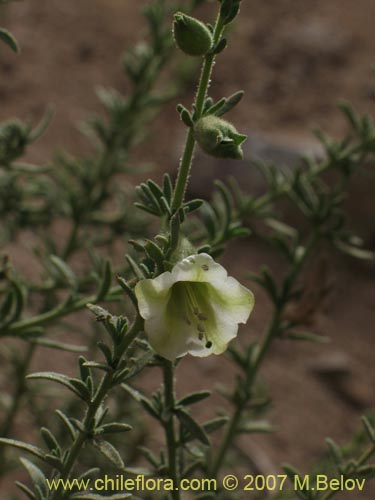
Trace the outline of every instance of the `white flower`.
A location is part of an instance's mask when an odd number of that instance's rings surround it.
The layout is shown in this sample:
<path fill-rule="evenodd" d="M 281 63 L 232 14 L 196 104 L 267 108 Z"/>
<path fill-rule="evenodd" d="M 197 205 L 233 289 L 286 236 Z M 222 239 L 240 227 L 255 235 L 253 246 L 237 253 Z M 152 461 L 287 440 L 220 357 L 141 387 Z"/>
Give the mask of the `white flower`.
<path fill-rule="evenodd" d="M 239 323 L 246 323 L 254 305 L 254 297 L 251 291 L 240 284 L 236 279 L 228 276 L 227 271 L 207 254 L 198 254 L 185 258 L 174 266 L 171 272 L 165 272 L 156 278 L 142 280 L 134 287 L 140 314 L 145 321 L 145 331 L 152 346 L 159 355 L 171 360 L 189 353 L 201 357 L 224 352 L 230 340 L 236 337 Z"/>

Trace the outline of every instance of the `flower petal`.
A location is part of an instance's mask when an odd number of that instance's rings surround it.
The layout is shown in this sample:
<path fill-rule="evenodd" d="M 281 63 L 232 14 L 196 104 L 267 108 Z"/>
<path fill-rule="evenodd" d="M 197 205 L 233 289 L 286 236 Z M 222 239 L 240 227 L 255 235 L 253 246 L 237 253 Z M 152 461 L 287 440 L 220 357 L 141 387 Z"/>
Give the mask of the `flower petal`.
<path fill-rule="evenodd" d="M 162 356 L 171 360 L 189 353 L 199 357 L 222 353 L 226 349 L 228 342 L 236 336 L 238 329 L 238 323 L 246 323 L 254 304 L 254 298 L 252 292 L 244 287 L 235 279 L 228 276 L 226 270 L 207 254 L 197 254 L 184 259 L 173 267 L 172 272 L 166 272 L 154 279 L 141 280 L 135 288 L 140 314 L 145 320 L 145 331 L 153 348 Z"/>

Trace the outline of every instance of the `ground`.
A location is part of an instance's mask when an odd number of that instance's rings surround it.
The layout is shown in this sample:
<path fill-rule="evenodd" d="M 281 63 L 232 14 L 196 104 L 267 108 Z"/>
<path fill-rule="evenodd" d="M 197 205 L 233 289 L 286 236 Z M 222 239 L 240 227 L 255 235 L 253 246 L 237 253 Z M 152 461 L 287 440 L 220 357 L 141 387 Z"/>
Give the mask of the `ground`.
<path fill-rule="evenodd" d="M 345 132 L 346 125 L 336 106 L 339 100 L 349 100 L 358 111 L 375 114 L 374 35 L 375 1 L 369 0 L 336 0 L 300 0 L 244 1 L 240 20 L 230 32 L 230 44 L 216 66 L 212 86 L 212 95 L 221 97 L 243 88 L 246 92 L 242 105 L 232 112 L 231 118 L 243 131 L 290 149 L 317 148 L 310 131 L 317 126 L 336 136 Z M 324 439 L 329 435 L 340 442 L 359 428 L 359 415 L 375 403 L 370 381 L 374 382 L 374 327 L 375 297 L 373 291 L 374 267 L 325 251 L 320 258 L 326 267 L 330 292 L 322 308 L 314 319 L 314 330 L 331 338 L 330 344 L 315 346 L 283 342 L 276 344 L 262 369 L 262 378 L 269 387 L 274 401 L 271 419 L 278 429 L 276 434 L 255 439 L 250 437 L 242 439 L 240 447 L 263 473 L 278 471 L 280 462 L 294 463 L 305 470 L 325 453 Z M 94 92 L 96 85 L 110 85 L 125 93 L 127 88 L 120 66 L 121 54 L 142 37 L 142 19 L 138 9 L 146 2 L 127 2 L 123 0 L 82 0 L 78 2 L 63 2 L 56 0 L 40 0 L 36 2 L 19 2 L 2 8 L 0 22 L 16 35 L 22 47 L 22 55 L 13 57 L 6 48 L 0 47 L 0 118 L 40 116 L 50 102 L 55 105 L 56 115 L 47 135 L 32 148 L 29 160 L 48 163 L 57 147 L 65 147 L 74 152 L 83 152 L 87 144 L 77 131 L 76 124 L 100 108 Z M 156 120 L 146 146 L 137 149 L 137 160 L 144 162 L 154 161 L 156 179 L 165 168 L 175 169 L 183 136 L 182 126 L 177 130 L 177 119 L 172 101 Z M 374 245 L 374 180 L 355 180 L 351 199 L 348 203 L 350 218 L 368 244 Z M 262 263 L 277 266 L 272 253 L 259 240 L 232 245 L 224 260 L 232 274 L 244 280 L 248 270 L 257 270 Z M 180 367 L 179 393 L 207 387 L 207 381 L 228 381 L 228 372 L 215 357 L 204 361 L 190 359 Z M 268 319 L 271 308 L 260 290 L 255 289 L 257 300 L 254 314 L 248 326 L 241 331 L 242 338 L 259 335 Z M 344 374 L 332 384 L 323 375 L 329 370 Z M 181 99 L 186 105 L 190 102 L 193 89 L 189 87 Z M 207 20 L 214 7 L 208 6 L 201 11 Z M 372 499 L 370 491 L 357 498 Z M 338 498 L 354 500 L 354 494 Z"/>

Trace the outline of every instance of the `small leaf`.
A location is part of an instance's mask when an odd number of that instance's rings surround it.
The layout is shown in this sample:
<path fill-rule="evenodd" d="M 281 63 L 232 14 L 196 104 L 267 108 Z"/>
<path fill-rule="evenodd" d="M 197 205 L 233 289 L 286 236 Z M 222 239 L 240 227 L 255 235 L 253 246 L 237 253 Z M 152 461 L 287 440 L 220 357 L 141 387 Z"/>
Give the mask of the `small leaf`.
<path fill-rule="evenodd" d="M 269 433 L 274 432 L 275 428 L 266 421 L 248 421 L 250 422 L 245 422 L 240 425 L 238 431 L 238 433 Z"/>
<path fill-rule="evenodd" d="M 16 486 L 30 499 L 28 500 L 38 500 L 38 499 L 34 493 L 25 485 L 19 481 L 15 481 Z"/>
<path fill-rule="evenodd" d="M 173 191 L 173 187 L 171 179 L 169 174 L 164 174 L 163 181 L 163 192 L 166 199 L 169 204 L 171 203 Z"/>
<path fill-rule="evenodd" d="M 27 452 L 28 452 L 40 459 L 45 460 L 45 452 L 41 449 L 33 445 L 20 441 L 12 439 L 6 438 L 0 438 L 0 444 L 2 444 L 15 447 Z"/>
<path fill-rule="evenodd" d="M 15 53 L 19 53 L 20 52 L 20 48 L 18 43 L 14 36 L 8 31 L 2 28 L 0 28 L 0 40 L 1 40 L 7 44 Z"/>
<path fill-rule="evenodd" d="M 152 404 L 152 402 L 148 399 L 140 392 L 128 385 L 122 382 L 121 386 L 124 390 L 134 398 L 137 402 L 141 404 L 150 415 L 159 420 L 159 415 L 158 413 Z"/>
<path fill-rule="evenodd" d="M 55 255 L 50 255 L 49 259 L 57 273 L 59 277 L 63 279 L 67 284 L 73 288 L 77 288 L 77 278 L 72 270 L 62 259 Z"/>
<path fill-rule="evenodd" d="M 298 236 L 298 231 L 294 228 L 283 222 L 277 219 L 273 218 L 266 218 L 264 221 L 266 225 L 277 232 L 294 239 Z"/>
<path fill-rule="evenodd" d="M 67 429 L 73 441 L 76 437 L 76 431 L 74 427 L 70 421 L 69 417 L 68 417 L 60 410 L 55 410 L 56 413 L 59 417 Z"/>
<path fill-rule="evenodd" d="M 61 449 L 55 437 L 49 429 L 43 426 L 40 430 L 42 436 L 46 444 L 50 451 L 57 450 L 60 454 L 61 450 Z"/>
<path fill-rule="evenodd" d="M 362 416 L 361 420 L 370 439 L 374 444 L 375 442 L 375 430 L 366 416 Z"/>
<path fill-rule="evenodd" d="M 244 91 L 240 90 L 233 94 L 229 97 L 226 100 L 224 104 L 216 113 L 217 116 L 221 116 L 226 113 L 228 112 L 236 106 L 242 99 L 244 95 Z M 244 139 L 240 142 L 242 143 L 247 138 L 244 135 Z"/>
<path fill-rule="evenodd" d="M 227 40 L 224 38 L 222 38 L 216 45 L 212 51 L 212 53 L 216 55 L 220 53 L 226 48 L 227 44 Z"/>
<path fill-rule="evenodd" d="M 215 431 L 226 425 L 229 420 L 229 416 L 222 416 L 215 418 L 204 423 L 203 426 L 205 432 L 210 433 Z"/>
<path fill-rule="evenodd" d="M 81 387 L 77 389 L 77 386 L 72 383 L 74 380 L 77 382 L 82 382 L 75 379 L 70 378 L 62 374 L 51 372 L 39 372 L 28 375 L 26 378 L 29 379 L 40 379 L 44 380 L 53 381 L 63 385 L 84 400 L 88 393 L 87 388 L 82 394 Z"/>
<path fill-rule="evenodd" d="M 100 301 L 104 299 L 108 293 L 110 289 L 112 280 L 112 272 L 111 265 L 109 261 L 110 260 L 106 260 L 104 265 L 103 274 L 101 278 L 101 282 L 100 285 L 95 301 Z"/>
<path fill-rule="evenodd" d="M 306 341 L 317 343 L 327 343 L 331 340 L 327 337 L 307 332 L 301 332 L 289 331 L 287 334 L 286 338 L 293 340 Z"/>
<path fill-rule="evenodd" d="M 44 347 L 60 350 L 68 352 L 73 352 L 77 353 L 84 352 L 88 350 L 86 346 L 82 346 L 64 343 L 62 342 L 51 340 L 47 338 L 38 338 L 34 339 L 30 339 L 29 342 L 35 344 L 40 345 Z"/>
<path fill-rule="evenodd" d="M 152 451 L 147 448 L 143 446 L 139 446 L 138 448 L 139 450 L 142 454 L 155 468 L 159 468 L 160 464 L 160 462 L 159 458 L 156 457 Z"/>
<path fill-rule="evenodd" d="M 351 256 L 359 259 L 366 260 L 375 261 L 375 252 L 361 248 L 350 245 L 343 241 L 337 238 L 333 242 L 337 249 Z"/>
<path fill-rule="evenodd" d="M 204 429 L 200 424 L 196 422 L 190 414 L 183 409 L 177 408 L 175 412 L 182 425 L 188 430 L 192 437 L 197 439 L 205 445 L 209 445 L 210 443 L 209 439 Z"/>
<path fill-rule="evenodd" d="M 194 199 L 184 204 L 184 208 L 187 213 L 191 213 L 198 209 L 204 204 L 204 200 L 198 199 Z"/>
<path fill-rule="evenodd" d="M 179 401 L 178 401 L 177 405 L 182 406 L 186 406 L 197 403 L 211 396 L 211 392 L 209 391 L 200 391 L 202 392 L 198 392 L 190 394 L 184 397 Z"/>
<path fill-rule="evenodd" d="M 104 456 L 114 464 L 117 468 L 122 470 L 125 469 L 125 465 L 121 457 L 119 452 L 117 450 L 112 444 L 107 441 L 103 440 L 93 440 L 92 443 Z"/>
<path fill-rule="evenodd" d="M 330 450 L 330 452 L 334 460 L 337 465 L 341 465 L 343 461 L 343 455 L 341 450 L 337 444 L 331 439 L 327 437 L 326 442 Z"/>
<path fill-rule="evenodd" d="M 100 434 L 119 433 L 126 432 L 132 430 L 132 426 L 129 425 L 124 423 L 120 423 L 116 422 L 117 423 L 111 423 L 103 425 L 95 430 L 95 434 Z"/>
<path fill-rule="evenodd" d="M 188 127 L 192 127 L 194 124 L 193 120 L 190 113 L 187 109 L 183 109 L 180 113 L 180 116 L 183 123 Z"/>
<path fill-rule="evenodd" d="M 47 487 L 46 478 L 42 470 L 29 460 L 25 458 L 21 458 L 20 460 L 22 464 L 26 469 L 33 483 L 36 487 L 38 486 L 45 496 L 47 493 Z"/>

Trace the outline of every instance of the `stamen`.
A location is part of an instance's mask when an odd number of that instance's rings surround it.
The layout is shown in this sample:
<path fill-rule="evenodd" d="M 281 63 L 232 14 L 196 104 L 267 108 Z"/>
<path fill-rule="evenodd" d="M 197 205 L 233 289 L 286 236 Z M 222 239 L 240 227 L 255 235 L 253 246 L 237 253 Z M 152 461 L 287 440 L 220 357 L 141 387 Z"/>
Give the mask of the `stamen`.
<path fill-rule="evenodd" d="M 187 325 L 188 324 L 190 327 L 192 323 L 191 322 L 187 316 L 184 316 L 183 319 Z"/>

